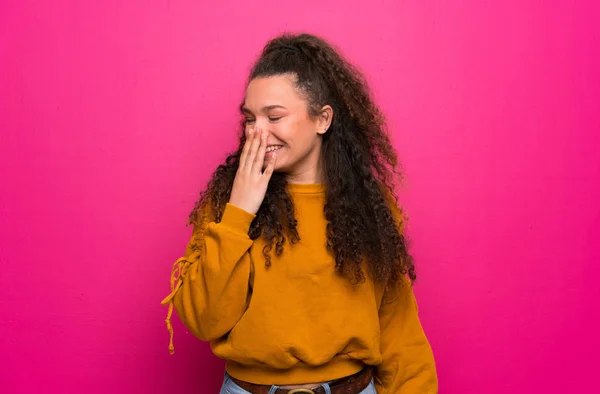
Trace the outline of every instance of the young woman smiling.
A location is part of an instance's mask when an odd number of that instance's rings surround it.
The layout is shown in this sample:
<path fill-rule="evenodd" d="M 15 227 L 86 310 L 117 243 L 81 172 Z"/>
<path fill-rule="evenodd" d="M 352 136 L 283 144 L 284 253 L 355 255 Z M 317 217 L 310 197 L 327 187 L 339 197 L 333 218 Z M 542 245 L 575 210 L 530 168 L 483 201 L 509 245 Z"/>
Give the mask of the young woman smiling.
<path fill-rule="evenodd" d="M 416 278 L 414 264 L 406 248 L 401 211 L 394 193 L 397 157 L 385 129 L 383 116 L 370 97 L 368 88 L 361 74 L 324 40 L 309 34 L 285 35 L 270 40 L 251 71 L 241 109 L 245 120 L 238 147 L 215 172 L 190 216 L 195 229 L 184 256 L 174 264 L 171 294 L 162 302 L 169 305 L 167 323 L 172 339 L 171 316 L 173 306 L 186 327 L 199 338 L 209 342 L 214 353 L 228 362 L 221 393 L 245 393 L 437 393 L 437 378 L 433 354 L 419 320 L 411 282 Z"/>

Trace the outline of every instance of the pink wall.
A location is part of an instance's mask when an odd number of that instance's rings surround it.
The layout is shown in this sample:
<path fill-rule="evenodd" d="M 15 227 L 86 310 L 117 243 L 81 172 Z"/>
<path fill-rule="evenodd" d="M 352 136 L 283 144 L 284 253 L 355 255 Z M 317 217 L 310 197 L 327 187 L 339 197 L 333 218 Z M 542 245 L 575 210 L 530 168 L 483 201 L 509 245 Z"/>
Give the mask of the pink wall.
<path fill-rule="evenodd" d="M 143 1 L 102 2 L 5 0 L 0 7 L 0 258 L 0 393 L 66 392 L 105 393 L 212 393 L 219 387 L 223 364 L 175 321 L 176 355 L 169 356 L 161 298 L 167 294 L 170 265 L 183 251 L 190 230 L 183 225 L 200 188 L 226 151 L 233 148 L 243 83 L 250 62 L 268 38 L 284 29 L 314 31 L 331 39 L 367 72 L 377 97 L 386 112 L 409 179 L 402 198 L 411 217 L 409 229 L 421 275 L 417 290 L 424 325 L 437 355 L 441 393 L 579 393 L 597 387 L 600 320 L 598 275 L 600 258 L 600 100 L 598 8 L 593 2 L 564 2 L 547 8 L 535 1 L 463 2 L 309 1 L 286 6 L 280 1 L 241 2 Z"/>

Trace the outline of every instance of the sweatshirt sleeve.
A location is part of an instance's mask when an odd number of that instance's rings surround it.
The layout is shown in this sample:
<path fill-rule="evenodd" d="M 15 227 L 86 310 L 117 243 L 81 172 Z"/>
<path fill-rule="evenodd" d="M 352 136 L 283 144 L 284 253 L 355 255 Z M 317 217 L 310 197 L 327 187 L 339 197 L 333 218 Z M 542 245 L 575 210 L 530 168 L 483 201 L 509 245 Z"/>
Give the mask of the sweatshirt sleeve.
<path fill-rule="evenodd" d="M 422 327 L 418 315 L 418 308 L 410 281 L 403 278 L 401 282 L 386 292 L 379 313 L 381 336 L 381 349 L 383 360 L 376 370 L 375 379 L 377 393 L 392 394 L 433 394 L 438 393 L 438 385 L 436 369 L 433 353 Z"/>
<path fill-rule="evenodd" d="M 179 259 L 174 263 L 171 278 L 171 292 L 161 303 L 169 306 L 166 322 L 170 335 L 169 351 L 173 354 L 173 332 L 170 319 L 174 308 L 184 325 L 196 336 L 202 340 L 211 341 L 228 333 L 239 320 L 245 311 L 247 303 L 249 280 L 251 267 L 249 250 L 253 242 L 248 235 L 250 224 L 256 216 L 231 204 L 227 204 L 220 222 L 209 222 L 204 225 L 195 227 L 184 257 Z"/>
<path fill-rule="evenodd" d="M 435 361 L 431 347 L 422 327 L 418 314 L 418 307 L 410 280 L 404 276 L 397 284 L 390 284 L 384 292 L 379 312 L 382 362 L 375 370 L 375 382 L 378 394 L 431 394 L 438 393 L 438 382 Z M 400 233 L 405 234 L 405 222 L 402 208 L 396 204 L 392 196 L 387 194 L 386 199 L 396 220 Z"/>

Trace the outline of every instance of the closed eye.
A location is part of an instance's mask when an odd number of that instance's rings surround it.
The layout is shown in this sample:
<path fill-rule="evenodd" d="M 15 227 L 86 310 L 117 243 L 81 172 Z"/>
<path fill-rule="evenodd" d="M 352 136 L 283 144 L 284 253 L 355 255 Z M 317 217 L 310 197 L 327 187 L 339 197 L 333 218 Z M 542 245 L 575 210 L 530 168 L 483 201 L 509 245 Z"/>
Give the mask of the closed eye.
<path fill-rule="evenodd" d="M 283 117 L 269 117 L 269 120 L 273 122 L 275 122 L 281 119 Z"/>

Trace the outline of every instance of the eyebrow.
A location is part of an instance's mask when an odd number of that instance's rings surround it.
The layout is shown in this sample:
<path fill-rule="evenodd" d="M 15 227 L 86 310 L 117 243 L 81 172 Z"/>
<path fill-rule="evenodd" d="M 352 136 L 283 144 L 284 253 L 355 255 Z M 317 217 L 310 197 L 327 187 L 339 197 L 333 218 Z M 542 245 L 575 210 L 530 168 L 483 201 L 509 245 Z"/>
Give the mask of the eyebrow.
<path fill-rule="evenodd" d="M 281 105 L 270 105 L 262 108 L 262 112 L 267 112 L 274 109 L 287 109 L 287 108 Z M 246 107 L 245 106 L 243 103 L 240 107 L 240 111 L 243 113 L 248 113 L 252 114 L 252 111 Z"/>

